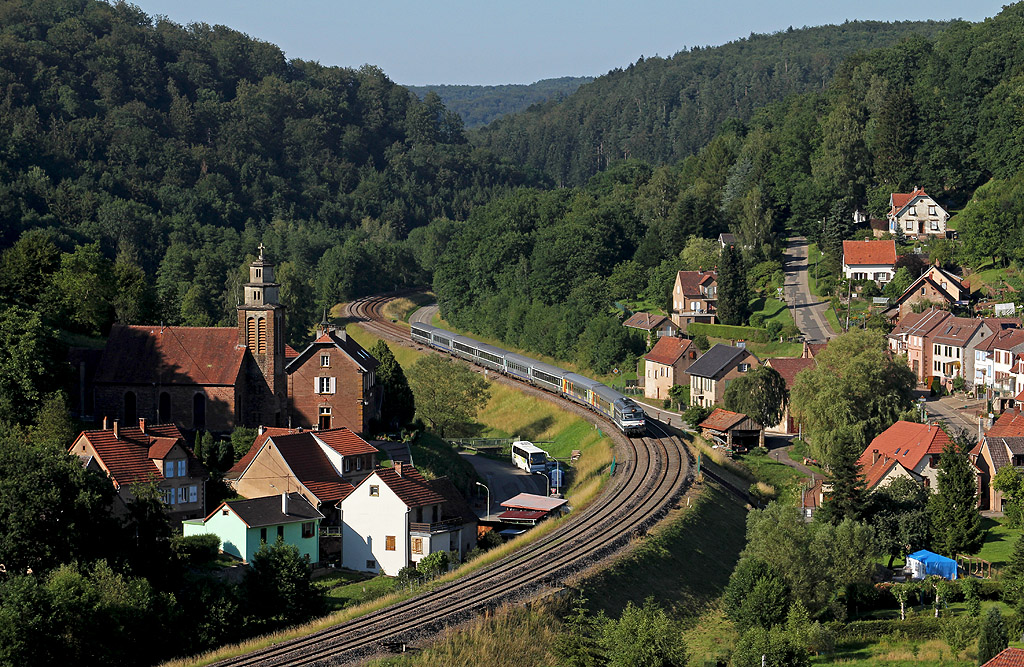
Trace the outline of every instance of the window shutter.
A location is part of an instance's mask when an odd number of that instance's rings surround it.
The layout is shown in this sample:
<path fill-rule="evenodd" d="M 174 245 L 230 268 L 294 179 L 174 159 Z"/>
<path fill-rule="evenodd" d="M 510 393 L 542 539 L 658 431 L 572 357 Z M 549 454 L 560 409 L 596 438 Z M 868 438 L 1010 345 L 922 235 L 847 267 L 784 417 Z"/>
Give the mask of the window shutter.
<path fill-rule="evenodd" d="M 314 386 L 313 392 L 316 393 L 320 393 L 320 389 L 319 384 L 320 378 L 318 377 L 313 378 Z"/>
<path fill-rule="evenodd" d="M 179 460 L 178 465 L 177 476 L 182 477 L 187 476 L 187 460 Z"/>
<path fill-rule="evenodd" d="M 197 485 L 193 485 L 189 487 L 189 503 L 193 503 L 197 502 Z"/>
<path fill-rule="evenodd" d="M 333 395 L 336 391 L 336 379 L 335 377 L 331 377 L 330 379 L 329 377 L 330 388 L 329 392 Z"/>

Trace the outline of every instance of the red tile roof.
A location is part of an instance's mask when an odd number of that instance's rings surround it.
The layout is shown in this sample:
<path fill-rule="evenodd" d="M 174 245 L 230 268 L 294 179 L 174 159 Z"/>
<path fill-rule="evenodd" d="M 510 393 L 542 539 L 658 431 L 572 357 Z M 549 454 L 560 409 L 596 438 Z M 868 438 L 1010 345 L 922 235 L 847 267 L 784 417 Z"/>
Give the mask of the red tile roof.
<path fill-rule="evenodd" d="M 921 196 L 927 196 L 923 188 L 916 188 L 910 193 L 891 193 L 891 202 L 892 208 L 890 213 L 894 215 L 908 204 L 916 197 Z"/>
<path fill-rule="evenodd" d="M 951 317 L 944 320 L 940 326 L 932 332 L 932 341 L 936 343 L 948 344 L 959 347 L 963 347 L 967 342 L 970 337 L 974 335 L 977 330 L 982 324 L 982 320 L 973 318 Z"/>
<path fill-rule="evenodd" d="M 332 449 L 345 456 L 353 456 L 363 454 L 376 454 L 379 450 L 359 436 L 345 427 L 340 427 L 332 429 L 313 431 L 314 436 Z"/>
<path fill-rule="evenodd" d="M 431 487 L 425 478 L 411 465 L 402 465 L 402 475 L 398 474 L 395 468 L 376 468 L 373 472 L 409 507 L 418 507 L 435 504 L 443 504 L 445 499 Z"/>
<path fill-rule="evenodd" d="M 719 431 L 727 431 L 748 418 L 745 414 L 728 411 L 717 407 L 698 427 Z"/>
<path fill-rule="evenodd" d="M 1002 651 L 990 660 L 983 664 L 982 667 L 1024 667 L 1024 649 L 1009 647 Z"/>
<path fill-rule="evenodd" d="M 868 240 L 866 241 L 843 241 L 843 263 L 848 266 L 863 265 L 881 265 L 892 266 L 896 261 L 895 240 Z"/>
<path fill-rule="evenodd" d="M 240 373 L 246 349 L 238 344 L 238 330 L 232 327 L 192 327 L 130 326 L 115 324 L 112 328 L 95 379 L 95 383 L 122 384 L 163 384 L 234 385 Z"/>
<path fill-rule="evenodd" d="M 822 493 L 823 479 L 818 478 L 811 486 L 802 492 L 802 507 L 816 509 L 821 506 L 822 498 Z"/>
<path fill-rule="evenodd" d="M 816 363 L 813 358 L 771 358 L 766 361 L 766 365 L 769 365 L 779 373 L 785 381 L 788 388 L 792 388 L 797 374 L 804 369 L 814 367 Z"/>
<path fill-rule="evenodd" d="M 945 320 L 953 316 L 949 312 L 932 307 L 919 313 L 910 313 L 900 321 L 890 334 L 890 338 L 904 335 L 925 336 L 938 328 Z"/>
<path fill-rule="evenodd" d="M 862 475 L 865 479 L 867 490 L 874 489 L 890 470 L 898 466 L 905 468 L 902 463 L 886 454 L 880 452 L 878 460 L 866 466 L 862 466 Z M 868 459 L 869 463 L 872 460 Z"/>
<path fill-rule="evenodd" d="M 880 455 L 888 455 L 909 470 L 915 469 L 926 455 L 942 453 L 943 448 L 950 440 L 949 436 L 937 425 L 915 423 L 904 421 L 898 421 L 876 437 L 867 447 L 858 460 L 858 464 L 865 470 L 873 464 L 873 452 L 877 449 Z"/>
<path fill-rule="evenodd" d="M 330 481 L 307 481 L 302 484 L 321 502 L 332 502 L 342 500 L 348 496 L 354 489 L 353 485 L 339 478 L 338 480 Z"/>
<path fill-rule="evenodd" d="M 342 477 L 332 464 L 310 430 L 299 433 L 273 436 L 269 439 L 276 447 L 298 480 L 312 492 L 320 501 L 337 500 L 345 496 L 353 488 Z"/>
<path fill-rule="evenodd" d="M 147 425 L 145 433 L 138 426 L 119 428 L 116 439 L 113 429 L 86 431 L 82 431 L 68 451 L 72 453 L 79 453 L 83 438 L 95 450 L 97 462 L 108 472 L 116 487 L 152 480 L 160 481 L 164 478 L 161 470 L 149 455 L 155 445 L 158 450 L 165 448 L 167 439 L 171 441 L 171 447 L 179 441 L 191 459 L 195 459 L 185 445 L 181 434 L 176 425 L 170 424 Z M 196 461 L 190 461 L 190 473 L 197 466 L 202 466 Z"/>
<path fill-rule="evenodd" d="M 174 446 L 179 442 L 180 438 L 168 437 L 158 437 L 153 440 L 148 452 L 149 459 L 161 460 L 164 459 Z"/>
<path fill-rule="evenodd" d="M 809 356 L 805 357 L 807 358 L 813 359 L 828 346 L 827 342 L 823 343 L 805 343 L 805 348 L 804 352 Z"/>
<path fill-rule="evenodd" d="M 644 360 L 667 365 L 673 365 L 683 356 L 691 345 L 692 341 L 680 338 L 665 336 L 660 338 L 650 352 L 644 356 Z"/>
<path fill-rule="evenodd" d="M 291 359 L 299 356 L 299 352 L 295 350 L 291 345 L 285 344 L 285 359 Z"/>
<path fill-rule="evenodd" d="M 992 427 L 985 435 L 990 438 L 993 437 L 1024 437 L 1024 416 L 1019 407 L 1007 411 L 1000 415 Z"/>
<path fill-rule="evenodd" d="M 268 438 L 275 436 L 298 433 L 298 429 L 292 429 L 277 427 L 265 427 L 262 433 L 258 434 L 252 445 L 244 456 L 226 473 L 226 477 L 231 478 L 235 478 L 242 473 L 262 447 Z"/>
<path fill-rule="evenodd" d="M 1000 350 L 1009 351 L 1018 346 L 1024 343 L 1024 330 L 1018 329 L 1001 329 L 994 332 L 992 336 L 985 339 L 978 344 L 975 349 L 985 351 Z"/>
<path fill-rule="evenodd" d="M 512 510 L 507 510 L 497 515 L 499 520 L 508 521 L 538 521 L 546 516 L 548 512 L 537 510 L 527 510 L 516 509 Z"/>
<path fill-rule="evenodd" d="M 668 320 L 665 316 L 655 315 L 644 312 L 637 312 L 632 315 L 623 322 L 623 326 L 641 329 L 647 331 L 651 331 L 661 326 L 664 322 Z"/>
<path fill-rule="evenodd" d="M 677 280 L 681 286 L 683 295 L 689 297 L 703 297 L 704 295 L 700 288 L 702 286 L 708 286 L 713 282 L 717 281 L 717 271 L 678 271 Z"/>

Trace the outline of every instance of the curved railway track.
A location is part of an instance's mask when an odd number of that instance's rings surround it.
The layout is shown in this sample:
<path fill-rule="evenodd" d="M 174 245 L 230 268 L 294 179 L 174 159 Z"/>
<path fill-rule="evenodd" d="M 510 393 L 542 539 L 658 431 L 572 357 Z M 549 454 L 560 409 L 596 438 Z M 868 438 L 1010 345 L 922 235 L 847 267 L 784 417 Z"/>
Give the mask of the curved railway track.
<path fill-rule="evenodd" d="M 335 665 L 355 663 L 399 643 L 410 643 L 432 636 L 441 628 L 464 621 L 483 610 L 511 601 L 526 599 L 621 548 L 634 536 L 642 534 L 665 513 L 690 484 L 692 471 L 688 451 L 656 422 L 651 422 L 652 436 L 628 439 L 615 431 L 616 449 L 622 464 L 606 490 L 586 508 L 567 517 L 553 532 L 492 564 L 375 613 L 352 620 L 299 639 L 281 643 L 253 653 L 217 663 L 221 665 Z M 348 305 L 348 314 L 363 321 L 367 329 L 390 340 L 409 345 L 407 330 L 385 321 L 380 310 L 394 296 L 363 299 Z M 596 414 L 526 384 L 514 382 L 522 391 L 530 391 L 596 420 Z M 498 375 L 493 380 L 513 382 Z"/>

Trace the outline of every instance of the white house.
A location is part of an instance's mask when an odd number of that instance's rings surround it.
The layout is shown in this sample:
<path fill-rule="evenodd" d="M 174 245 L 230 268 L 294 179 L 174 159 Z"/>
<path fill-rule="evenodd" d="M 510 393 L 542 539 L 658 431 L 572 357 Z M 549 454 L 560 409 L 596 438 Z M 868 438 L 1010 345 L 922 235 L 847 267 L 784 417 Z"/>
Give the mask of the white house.
<path fill-rule="evenodd" d="M 914 238 L 925 237 L 945 237 L 949 214 L 932 198 L 921 188 L 916 188 L 910 193 L 892 193 L 890 197 L 890 209 L 888 216 L 890 233 L 896 234 L 898 230 L 903 232 L 905 236 Z"/>
<path fill-rule="evenodd" d="M 895 240 L 865 240 L 861 241 L 843 241 L 843 274 L 847 279 L 860 280 L 870 279 L 882 284 L 889 282 L 894 274 L 894 265 L 896 261 Z"/>
<path fill-rule="evenodd" d="M 454 511 L 436 481 L 430 483 L 410 465 L 396 461 L 394 468 L 375 468 L 340 504 L 342 523 L 342 564 L 350 569 L 395 575 L 403 567 L 417 563 L 423 557 L 437 551 L 457 551 L 461 559 L 475 544 L 475 519 L 463 516 L 463 511 Z"/>

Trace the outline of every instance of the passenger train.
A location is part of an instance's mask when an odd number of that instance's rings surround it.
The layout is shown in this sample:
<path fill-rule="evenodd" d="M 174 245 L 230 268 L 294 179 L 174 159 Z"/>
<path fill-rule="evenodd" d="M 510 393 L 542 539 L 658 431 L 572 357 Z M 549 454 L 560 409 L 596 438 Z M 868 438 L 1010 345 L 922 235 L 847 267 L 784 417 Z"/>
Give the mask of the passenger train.
<path fill-rule="evenodd" d="M 411 338 L 415 341 L 502 373 L 560 395 L 567 399 L 586 406 L 612 420 L 618 428 L 628 435 L 641 435 L 646 432 L 645 412 L 631 399 L 596 381 L 520 355 L 424 323 L 416 323 L 411 325 Z"/>

